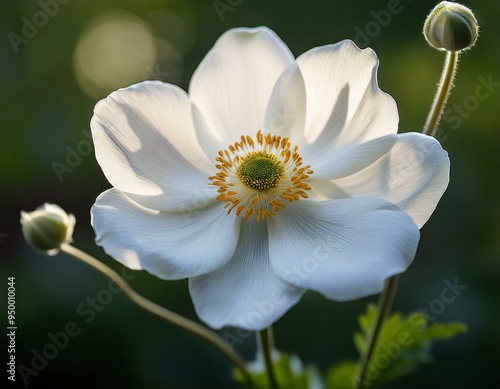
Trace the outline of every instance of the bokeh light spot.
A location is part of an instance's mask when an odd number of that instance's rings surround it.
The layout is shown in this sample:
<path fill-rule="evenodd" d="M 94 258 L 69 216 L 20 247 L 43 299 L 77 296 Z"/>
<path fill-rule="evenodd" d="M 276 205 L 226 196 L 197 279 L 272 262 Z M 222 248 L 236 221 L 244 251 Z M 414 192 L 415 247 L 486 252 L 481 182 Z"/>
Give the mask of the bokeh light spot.
<path fill-rule="evenodd" d="M 143 80 L 147 70 L 155 67 L 156 61 L 156 47 L 155 38 L 146 23 L 132 14 L 121 10 L 108 10 L 98 15 L 87 24 L 80 36 L 75 48 L 73 62 L 75 74 L 78 84 L 83 92 L 93 99 L 103 98 L 112 91 Z"/>

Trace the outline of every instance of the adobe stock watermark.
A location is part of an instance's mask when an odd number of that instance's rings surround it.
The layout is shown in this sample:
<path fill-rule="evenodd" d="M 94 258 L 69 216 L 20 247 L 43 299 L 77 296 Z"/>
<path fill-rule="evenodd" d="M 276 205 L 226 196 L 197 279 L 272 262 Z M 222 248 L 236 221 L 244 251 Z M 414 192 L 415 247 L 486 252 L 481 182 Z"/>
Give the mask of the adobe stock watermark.
<path fill-rule="evenodd" d="M 353 39 L 357 46 L 362 47 L 366 47 L 370 44 L 371 40 L 378 36 L 384 28 L 386 28 L 391 22 L 394 16 L 403 13 L 404 7 L 401 0 L 389 0 L 386 7 L 377 11 L 371 9 L 370 13 L 372 20 L 368 21 L 363 27 L 356 26 L 354 29 L 355 35 Z M 404 0 L 407 2 L 411 2 L 413 0 Z"/>
<path fill-rule="evenodd" d="M 274 135 L 278 135 L 282 133 L 286 129 L 290 127 L 293 122 L 297 117 L 297 112 L 291 109 L 285 105 L 280 109 L 274 108 L 271 113 L 267 118 L 267 126 L 264 130 L 264 132 L 268 132 Z"/>
<path fill-rule="evenodd" d="M 446 279 L 443 282 L 445 286 L 441 291 L 438 297 L 432 300 L 424 307 L 420 307 L 419 311 L 424 313 L 427 317 L 427 322 L 418 314 L 414 312 L 409 316 L 408 320 L 413 329 L 410 331 L 403 331 L 398 334 L 395 340 L 385 344 L 380 345 L 382 352 L 378 353 L 374 359 L 369 362 L 367 373 L 364 384 L 368 388 L 380 375 L 382 371 L 388 368 L 392 362 L 400 356 L 404 348 L 409 346 L 415 341 L 414 334 L 423 332 L 428 324 L 436 320 L 438 316 L 442 315 L 448 306 L 454 302 L 469 287 L 459 283 L 456 276 L 452 282 Z M 358 383 L 359 379 L 358 375 L 351 375 L 351 381 L 353 386 Z"/>
<path fill-rule="evenodd" d="M 148 79 L 157 80 L 165 80 L 170 74 L 170 72 L 162 70 L 160 64 L 157 64 L 153 67 L 148 65 L 146 68 L 146 76 L 143 81 Z"/>
<path fill-rule="evenodd" d="M 75 147 L 68 145 L 65 147 L 66 155 L 63 161 L 52 161 L 51 166 L 59 182 L 62 183 L 65 173 L 70 173 L 82 163 L 83 159 L 94 152 L 94 146 L 91 131 L 88 129 L 83 129 L 81 133 L 84 139 L 80 140 Z M 161 79 L 168 76 L 170 73 L 162 70 L 159 64 L 157 64 L 153 67 L 148 65 L 145 69 L 146 75 L 143 81 L 149 78 L 154 79 Z M 137 93 L 134 95 L 135 103 L 139 103 L 148 97 L 146 93 Z"/>
<path fill-rule="evenodd" d="M 452 129 L 456 130 L 461 126 L 464 120 L 469 118 L 473 112 L 477 111 L 480 107 L 481 103 L 489 99 L 500 85 L 500 81 L 495 81 L 490 73 L 487 77 L 479 76 L 477 78 L 478 83 L 474 89 L 474 93 L 464 98 L 461 103 L 454 103 L 452 107 L 448 107 L 443 114 L 443 121 L 451 126 Z"/>
<path fill-rule="evenodd" d="M 281 278 L 290 283 L 290 287 L 299 288 L 295 286 L 301 280 L 305 280 L 312 276 L 312 274 L 318 271 L 320 264 L 336 253 L 339 249 L 337 245 L 331 240 L 326 240 L 316 236 L 310 240 L 310 247 L 314 247 L 311 251 L 311 255 L 306 257 L 298 264 L 293 265 Z M 287 292 L 278 287 L 272 290 L 265 299 L 253 302 L 248 313 L 245 317 L 241 316 L 236 319 L 238 327 L 247 328 L 255 328 L 261 326 L 266 317 L 273 314 L 281 305 Z M 226 332 L 222 336 L 230 345 L 241 344 L 254 333 L 240 328 L 235 333 L 231 332 Z"/>
<path fill-rule="evenodd" d="M 156 80 L 165 81 L 171 73 L 167 71 L 161 69 L 161 65 L 157 63 L 153 66 L 147 65 L 144 70 L 145 71 L 144 76 L 140 81 Z M 151 96 L 147 91 L 141 91 L 137 90 L 134 94 L 129 97 L 137 104 L 141 103 L 147 99 Z"/>
<path fill-rule="evenodd" d="M 211 186 L 207 179 L 207 185 L 200 189 L 196 190 L 191 200 L 190 204 L 188 208 L 181 208 L 178 212 L 182 217 L 184 223 L 188 224 L 192 223 L 192 218 L 197 216 L 206 208 L 212 203 L 217 196 L 217 190 L 215 186 L 212 185 Z"/>
<path fill-rule="evenodd" d="M 80 140 L 75 147 L 69 145 L 65 146 L 66 154 L 64 161 L 52 161 L 51 166 L 59 182 L 63 182 L 63 177 L 66 173 L 70 173 L 82 163 L 83 159 L 94 152 L 94 145 L 90 129 L 85 129 L 80 132 L 82 133 L 84 139 Z M 146 66 L 146 76 L 144 80 L 148 78 L 157 79 L 168 76 L 171 73 L 161 70 L 160 65 L 156 64 L 154 68 L 150 66 Z M 138 103 L 147 97 L 147 93 L 141 93 L 139 94 L 135 94 L 135 102 Z"/>
<path fill-rule="evenodd" d="M 217 189 L 218 187 L 211 183 L 207 179 L 207 185 L 200 189 L 196 189 L 190 202 L 190 206 L 186 208 L 179 208 L 178 212 L 183 216 L 183 223 L 190 223 L 192 217 L 199 215 L 199 213 L 209 205 L 214 202 L 218 194 Z M 270 134 L 278 136 L 291 125 L 292 121 L 296 118 L 297 114 L 285 106 L 281 109 L 274 108 L 267 116 L 267 127 L 263 128 L 264 134 L 270 133 Z M 215 166 L 219 163 L 215 158 L 217 154 L 212 161 L 213 171 L 212 175 L 216 175 L 217 169 Z M 229 145 L 221 145 L 221 148 L 227 147 Z"/>
<path fill-rule="evenodd" d="M 75 321 L 68 321 L 61 330 L 47 333 L 47 342 L 41 347 L 31 349 L 31 353 L 32 357 L 29 363 L 17 365 L 17 372 L 24 385 L 28 386 L 31 378 L 39 375 L 42 371 L 46 369 L 50 361 L 54 360 L 63 350 L 67 348 L 71 340 L 81 334 L 83 329 L 82 325 Z M 98 313 L 103 311 L 113 300 L 115 295 L 122 292 L 113 281 L 109 281 L 107 288 L 100 289 L 94 297 L 88 297 L 77 306 L 75 311 L 79 318 L 86 324 L 90 324 L 95 318 Z M 135 279 L 135 276 L 126 274 L 126 268 L 122 268 L 121 275 L 127 281 Z"/>
<path fill-rule="evenodd" d="M 239 5 L 244 1 L 242 0 L 213 0 L 212 5 L 220 20 L 221 21 L 225 20 L 224 19 L 224 15 L 226 12 L 230 12 L 234 11 L 235 7 Z"/>
<path fill-rule="evenodd" d="M 94 149 L 91 133 L 89 129 L 85 129 L 81 131 L 81 132 L 85 139 L 80 140 L 74 148 L 69 145 L 65 146 L 66 154 L 65 158 L 63 162 L 55 161 L 51 163 L 52 168 L 59 182 L 62 182 L 64 174 L 73 172 L 74 169 L 80 165 L 83 160 L 83 158 L 93 153 Z"/>
<path fill-rule="evenodd" d="M 473 93 L 464 98 L 461 103 L 454 103 L 452 107 L 447 107 L 444 112 L 440 125 L 437 130 L 435 137 L 441 144 L 445 143 L 448 138 L 447 131 L 444 130 L 441 124 L 446 123 L 445 127 L 448 129 L 448 125 L 453 130 L 457 130 L 463 123 L 467 119 L 476 111 L 480 108 L 481 103 L 489 99 L 500 85 L 500 82 L 494 80 L 491 73 L 487 77 L 481 76 L 476 77 L 478 82 Z"/>
<path fill-rule="evenodd" d="M 71 0 L 39 0 L 37 3 L 39 10 L 33 13 L 33 15 L 29 18 L 24 15 L 21 19 L 22 25 L 20 35 L 10 31 L 7 35 L 7 37 L 16 55 L 20 51 L 19 46 L 28 44 L 32 39 L 36 37 L 40 30 L 48 24 L 48 22 L 58 14 L 60 10 L 60 6 L 68 4 Z"/>

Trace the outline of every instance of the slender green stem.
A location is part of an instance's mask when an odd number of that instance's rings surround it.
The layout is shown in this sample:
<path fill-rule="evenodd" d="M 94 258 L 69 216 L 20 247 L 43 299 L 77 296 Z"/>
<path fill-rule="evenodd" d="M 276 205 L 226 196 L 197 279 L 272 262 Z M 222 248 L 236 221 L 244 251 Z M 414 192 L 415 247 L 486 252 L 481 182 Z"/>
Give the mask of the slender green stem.
<path fill-rule="evenodd" d="M 374 327 L 373 328 L 368 343 L 368 348 L 364 356 L 361 361 L 360 373 L 356 382 L 355 389 L 361 389 L 370 385 L 364 385 L 369 383 L 366 377 L 372 358 L 377 346 L 378 340 L 383 324 L 389 315 L 397 288 L 399 278 L 399 274 L 389 278 L 386 282 L 383 290 L 379 298 L 377 314 Z"/>
<path fill-rule="evenodd" d="M 436 127 L 438 126 L 451 90 L 453 86 L 453 82 L 457 67 L 459 54 L 458 52 L 447 52 L 447 54 L 441 78 L 432 106 L 430 110 L 425 124 L 422 133 L 431 136 L 435 136 L 438 128 Z"/>
<path fill-rule="evenodd" d="M 273 389 L 278 389 L 279 387 L 276 377 L 273 364 L 272 357 L 272 352 L 274 349 L 274 343 L 272 331 L 271 327 L 263 330 L 258 333 L 258 344 L 262 353 L 266 368 L 270 386 Z"/>
<path fill-rule="evenodd" d="M 227 357 L 234 366 L 240 370 L 250 388 L 256 388 L 256 384 L 246 368 L 243 360 L 239 355 L 232 347 L 213 331 L 209 330 L 201 325 L 167 309 L 145 298 L 130 287 L 126 281 L 116 272 L 98 260 L 86 253 L 68 244 L 62 244 L 60 250 L 72 256 L 96 269 L 114 282 L 117 286 L 121 288 L 127 297 L 138 306 L 170 323 L 182 328 L 200 337 L 216 347 Z"/>
<path fill-rule="evenodd" d="M 370 384 L 367 378 L 367 374 L 369 366 L 377 345 L 379 336 L 384 323 L 390 313 L 395 294 L 396 294 L 399 274 L 388 279 L 385 284 L 379 299 L 377 314 L 374 326 L 371 332 L 366 353 L 361 359 L 359 373 L 355 386 L 356 389 L 362 389 Z M 459 52 L 447 52 L 442 74 L 441 78 L 433 103 L 422 131 L 423 134 L 435 137 L 437 131 L 437 127 L 442 115 L 452 88 L 458 62 Z"/>

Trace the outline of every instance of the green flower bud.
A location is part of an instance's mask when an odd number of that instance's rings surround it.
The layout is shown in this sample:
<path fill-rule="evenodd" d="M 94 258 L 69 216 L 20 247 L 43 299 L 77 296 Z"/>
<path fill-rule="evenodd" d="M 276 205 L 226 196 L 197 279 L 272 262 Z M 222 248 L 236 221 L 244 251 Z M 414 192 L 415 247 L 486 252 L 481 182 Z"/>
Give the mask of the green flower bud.
<path fill-rule="evenodd" d="M 435 48 L 439 50 L 445 50 L 454 52 L 464 50 L 473 46 L 478 36 L 478 24 L 474 15 L 470 9 L 460 4 L 446 1 L 443 1 L 434 8 L 428 16 L 425 22 L 423 33 L 428 43 Z"/>
<path fill-rule="evenodd" d="M 28 243 L 36 249 L 50 255 L 55 255 L 58 251 L 59 247 L 64 243 L 71 242 L 74 226 L 76 221 L 74 215 L 68 214 L 61 208 L 54 204 L 45 203 L 43 206 L 38 207 L 35 211 L 29 212 L 21 211 L 21 223 L 24 236 Z"/>

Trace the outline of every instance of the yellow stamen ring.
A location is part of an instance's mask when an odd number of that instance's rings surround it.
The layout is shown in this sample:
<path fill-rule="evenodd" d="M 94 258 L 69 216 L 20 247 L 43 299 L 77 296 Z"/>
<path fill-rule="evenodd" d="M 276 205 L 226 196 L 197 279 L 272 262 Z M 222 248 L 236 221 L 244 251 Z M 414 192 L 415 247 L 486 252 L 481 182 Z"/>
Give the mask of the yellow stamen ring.
<path fill-rule="evenodd" d="M 209 177 L 213 185 L 219 186 L 217 199 L 226 203 L 225 207 L 229 215 L 233 209 L 236 215 L 244 215 L 247 220 L 254 214 L 257 221 L 275 217 L 281 208 L 285 208 L 284 200 L 290 203 L 308 197 L 307 191 L 312 188 L 305 182 L 313 172 L 308 165 L 302 167 L 302 159 L 298 153 L 298 146 L 292 147 L 289 139 L 270 134 L 264 135 L 259 130 L 255 140 L 249 136 L 242 136 L 240 141 L 230 145 L 226 150 L 218 152 L 216 168 L 219 170 L 215 176 Z"/>

